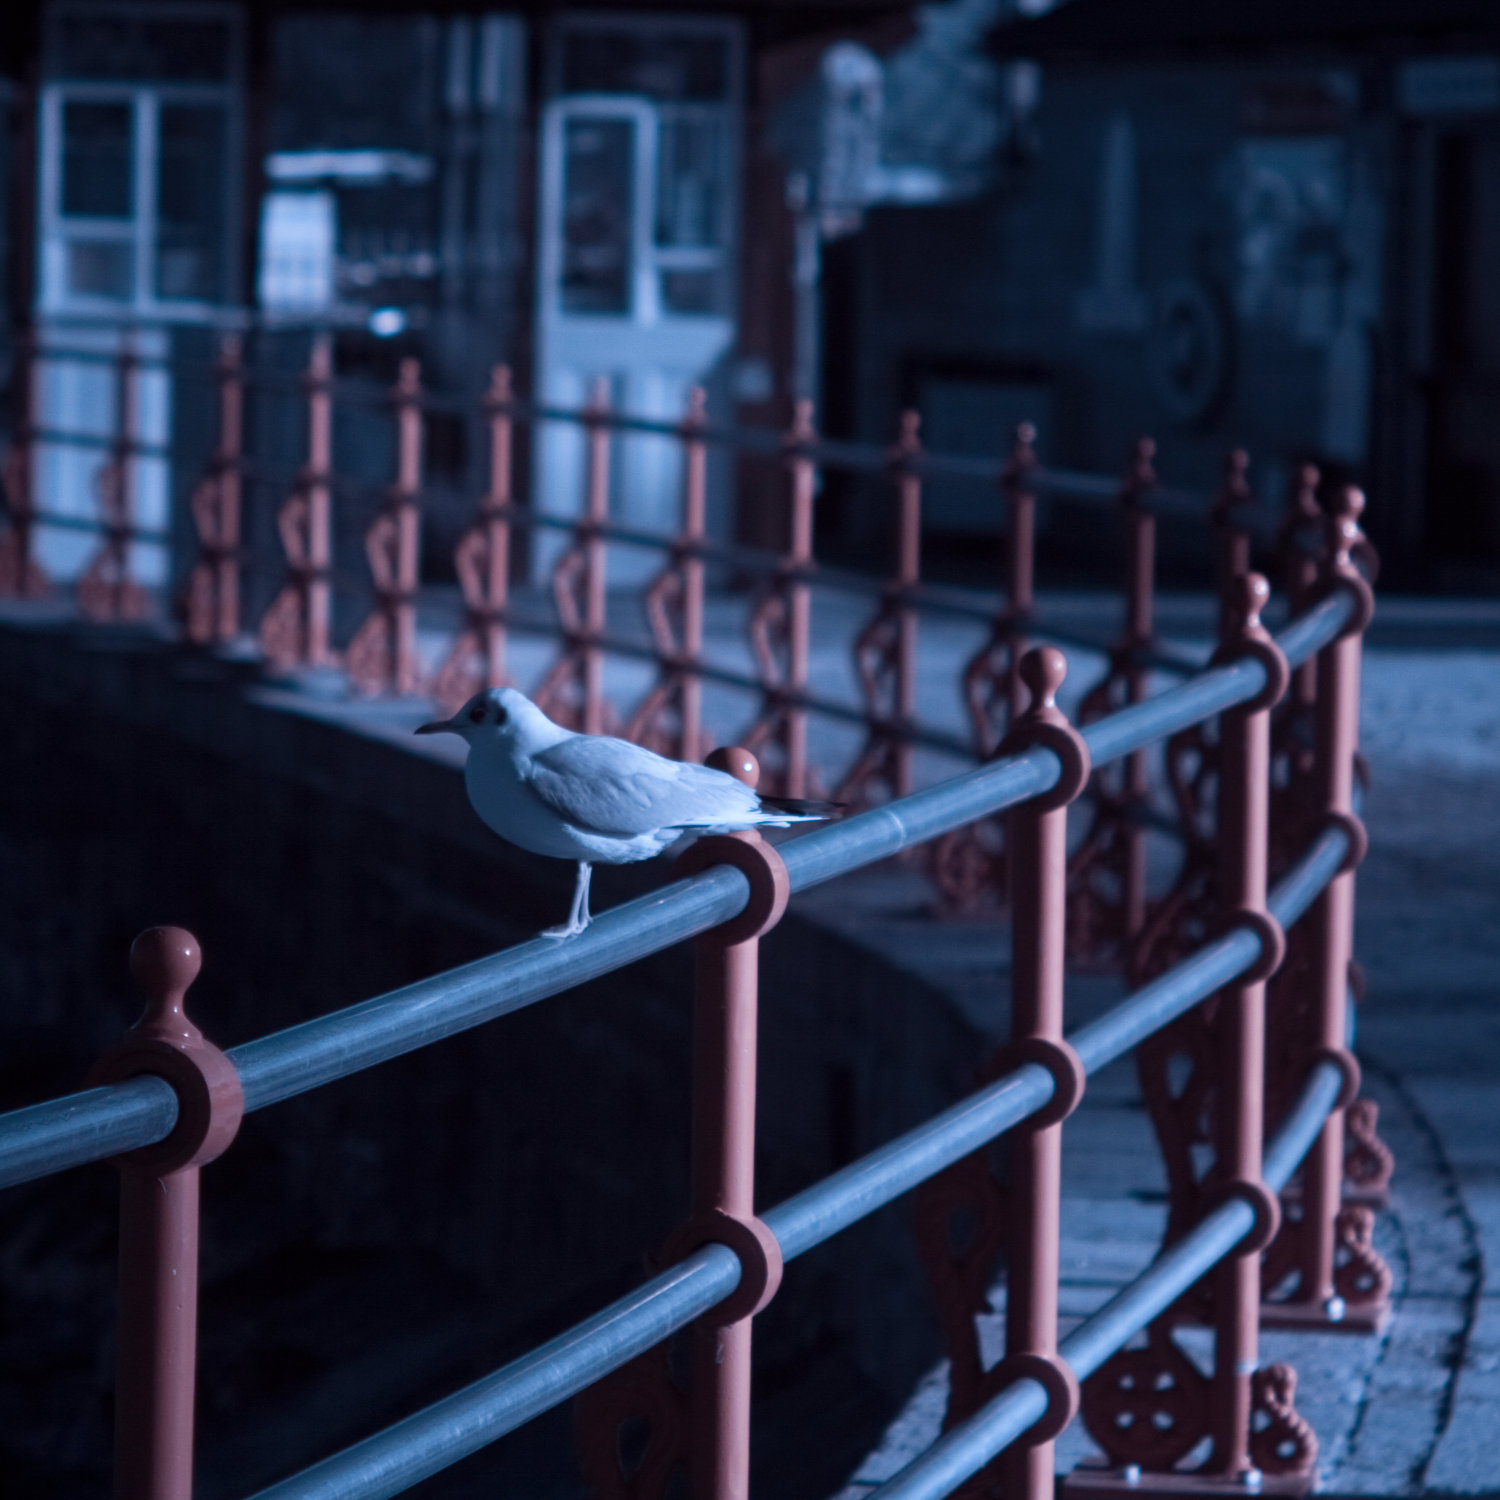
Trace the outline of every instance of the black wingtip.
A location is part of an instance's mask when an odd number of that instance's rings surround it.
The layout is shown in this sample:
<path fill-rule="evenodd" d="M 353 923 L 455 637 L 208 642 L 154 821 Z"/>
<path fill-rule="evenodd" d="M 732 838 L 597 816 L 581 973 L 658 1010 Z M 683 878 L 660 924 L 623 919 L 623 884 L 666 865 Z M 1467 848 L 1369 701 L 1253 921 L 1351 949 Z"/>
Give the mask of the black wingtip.
<path fill-rule="evenodd" d="M 759 799 L 760 807 L 764 810 L 799 817 L 832 819 L 837 817 L 847 810 L 848 804 L 829 800 L 789 798 L 762 795 Z"/>

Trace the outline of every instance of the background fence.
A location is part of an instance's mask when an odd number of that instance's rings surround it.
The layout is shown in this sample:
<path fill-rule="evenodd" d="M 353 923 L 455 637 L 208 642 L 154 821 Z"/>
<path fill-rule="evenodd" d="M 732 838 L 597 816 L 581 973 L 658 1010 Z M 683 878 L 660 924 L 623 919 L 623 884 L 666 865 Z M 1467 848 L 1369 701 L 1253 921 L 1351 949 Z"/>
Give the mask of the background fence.
<path fill-rule="evenodd" d="M 1024 424 L 1003 456 L 986 459 L 925 452 L 917 413 L 904 413 L 890 450 L 820 440 L 804 403 L 786 433 L 715 426 L 696 391 L 678 425 L 612 412 L 602 387 L 583 411 L 543 409 L 515 395 L 508 370 L 497 368 L 481 404 L 488 480 L 452 555 L 462 606 L 422 588 L 427 436 L 435 424 L 465 416 L 462 405 L 427 394 L 413 360 L 374 409 L 369 389 L 334 378 L 332 341 L 317 335 L 300 380 L 251 369 L 239 337 L 225 338 L 212 371 L 143 356 L 128 338 L 116 354 L 30 344 L 27 391 L 5 471 L 10 527 L 0 546 L 0 596 L 44 597 L 52 586 L 37 558 L 48 528 L 99 539 L 72 586 L 78 612 L 97 622 L 140 620 L 159 605 L 141 581 L 143 548 L 174 556 L 168 602 L 184 639 L 205 648 L 255 652 L 280 677 L 338 672 L 355 696 L 430 695 L 449 713 L 475 690 L 508 683 L 518 674 L 549 715 L 576 728 L 612 732 L 691 760 L 729 739 L 758 755 L 767 790 L 869 806 L 994 754 L 1020 704 L 1019 657 L 1039 638 L 1105 655 L 1109 667 L 1080 707 L 1084 723 L 1202 665 L 1199 654 L 1162 643 L 1155 628 L 1158 525 L 1210 533 L 1219 589 L 1259 551 L 1283 579 L 1293 607 L 1305 597 L 1319 548 L 1318 473 L 1304 468 L 1287 514 L 1273 519 L 1254 504 L 1244 452 L 1229 453 L 1221 492 L 1201 497 L 1163 487 L 1154 472 L 1154 443 L 1142 438 L 1121 477 L 1076 474 L 1040 465 Z M 1146 916 L 1146 830 L 1171 824 L 1190 845 L 1201 841 L 1182 796 L 1153 798 L 1147 753 L 1090 786 L 1095 823 L 1075 860 L 1073 951 L 1111 962 L 1140 935 Z M 1117 636 L 1088 636 L 1039 614 L 1036 591 L 1038 504 L 1062 505 L 1121 540 L 1124 614 Z M 937 586 L 922 578 L 923 487 L 955 480 L 973 487 L 976 509 L 997 514 L 1008 546 L 995 592 Z M 159 508 L 150 526 L 138 514 L 142 489 L 161 490 L 161 464 L 193 465 L 182 443 L 141 416 L 169 404 L 160 382 L 216 387 L 214 452 L 189 491 L 190 542 Z M 888 513 L 891 559 L 883 577 L 826 566 L 814 554 L 814 513 L 826 478 L 858 476 Z M 714 451 L 776 471 L 781 549 L 744 548 L 708 535 Z M 977 911 L 1004 890 L 1003 837 L 994 823 L 946 839 L 925 862 L 950 910 Z M 613 516 L 632 444 L 672 448 L 681 524 L 670 536 L 631 528 Z M 48 370 L 63 363 L 98 378 L 103 425 L 88 432 L 46 426 Z M 546 432 L 575 440 L 580 493 L 522 504 L 526 458 Z M 335 470 L 335 429 L 353 411 L 361 441 L 380 435 L 392 456 L 388 487 Z M 814 682 L 815 608 L 849 639 L 851 696 Z M 57 456 L 72 450 L 97 456 L 90 495 L 59 503 Z M 924 630 L 963 654 L 924 681 Z M 648 582 L 613 587 L 611 568 L 622 561 L 650 560 Z M 276 460 L 288 433 L 301 433 L 301 465 Z M 618 684 L 627 667 L 644 685 L 624 699 Z M 810 737 L 841 746 L 815 764 Z"/>

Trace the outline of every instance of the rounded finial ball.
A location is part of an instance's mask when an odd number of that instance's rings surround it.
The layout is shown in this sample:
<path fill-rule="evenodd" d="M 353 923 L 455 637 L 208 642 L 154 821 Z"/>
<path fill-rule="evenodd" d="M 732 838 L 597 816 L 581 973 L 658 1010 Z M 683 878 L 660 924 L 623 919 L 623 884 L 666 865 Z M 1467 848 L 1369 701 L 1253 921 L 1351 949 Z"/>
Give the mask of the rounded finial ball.
<path fill-rule="evenodd" d="M 1362 490 L 1354 486 L 1346 486 L 1341 489 L 1338 497 L 1336 513 L 1342 518 L 1358 521 L 1366 506 L 1366 499 Z"/>
<path fill-rule="evenodd" d="M 143 991 L 152 1001 L 165 1001 L 182 995 L 198 976 L 201 968 L 201 951 L 196 940 L 190 932 L 178 927 L 158 927 L 144 930 L 133 942 L 130 953 L 131 972 Z"/>
<path fill-rule="evenodd" d="M 1066 677 L 1067 662 L 1063 652 L 1054 647 L 1044 646 L 1031 649 L 1022 658 L 1019 669 L 1019 675 L 1031 694 L 1031 709 L 1054 707 L 1055 694 Z"/>
<path fill-rule="evenodd" d="M 1234 614 L 1247 625 L 1258 624 L 1260 613 L 1269 600 L 1271 591 L 1267 579 L 1257 572 L 1247 572 L 1236 576 L 1231 585 L 1231 603 Z"/>
<path fill-rule="evenodd" d="M 1016 440 L 1020 446 L 1029 447 L 1035 442 L 1037 435 L 1037 430 L 1034 424 L 1028 421 L 1021 421 L 1017 426 L 1015 434 Z"/>
<path fill-rule="evenodd" d="M 710 767 L 725 772 L 749 787 L 754 788 L 759 784 L 759 762 L 752 752 L 739 746 L 729 746 L 716 749 L 708 755 L 706 762 Z"/>

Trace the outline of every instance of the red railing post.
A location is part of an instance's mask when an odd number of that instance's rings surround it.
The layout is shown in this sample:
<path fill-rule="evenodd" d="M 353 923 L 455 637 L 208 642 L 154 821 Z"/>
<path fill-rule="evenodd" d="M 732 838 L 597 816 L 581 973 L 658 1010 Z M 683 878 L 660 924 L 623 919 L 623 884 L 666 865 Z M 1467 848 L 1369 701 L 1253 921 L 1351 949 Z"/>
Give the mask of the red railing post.
<path fill-rule="evenodd" d="M 596 380 L 582 416 L 587 456 L 583 514 L 575 525 L 572 545 L 561 555 L 551 571 L 554 603 L 562 625 L 565 650 L 536 691 L 535 703 L 552 717 L 584 733 L 605 733 L 613 719 L 603 693 L 604 654 L 600 641 L 606 625 L 606 547 L 603 531 L 609 517 L 611 428 L 608 420 L 610 387 L 607 377 Z"/>
<path fill-rule="evenodd" d="M 466 531 L 455 549 L 454 562 L 464 601 L 465 624 L 435 677 L 434 696 L 445 712 L 452 713 L 476 691 L 507 684 L 506 658 L 513 478 L 513 438 L 512 377 L 508 366 L 495 365 L 483 406 L 489 433 L 489 483 L 473 525 Z"/>
<path fill-rule="evenodd" d="M 38 457 L 35 435 L 41 420 L 41 357 L 35 330 L 27 330 L 17 338 L 16 357 L 18 369 L 25 374 L 15 382 L 17 405 L 12 443 L 6 458 L 4 481 L 9 527 L 0 544 L 0 597 L 37 598 L 50 594 L 51 584 L 34 556 L 36 509 L 34 501 L 35 469 Z"/>
<path fill-rule="evenodd" d="M 1270 711 L 1286 691 L 1289 675 L 1286 659 L 1259 621 L 1270 588 L 1259 574 L 1241 573 L 1224 593 L 1224 632 L 1216 664 L 1253 657 L 1264 665 L 1267 681 L 1260 694 L 1220 716 L 1217 897 L 1221 924 L 1253 927 L 1261 941 L 1261 954 L 1255 965 L 1218 996 L 1215 1015 L 1217 1100 L 1214 1169 L 1199 1207 L 1207 1211 L 1230 1195 L 1246 1199 L 1256 1211 L 1256 1228 L 1214 1272 L 1215 1359 L 1210 1391 L 1210 1423 L 1214 1446 L 1208 1469 L 1229 1480 L 1258 1483 L 1261 1472 L 1310 1473 L 1317 1444 L 1304 1423 L 1285 1453 L 1287 1432 L 1280 1428 L 1270 1437 L 1252 1430 L 1252 1416 L 1261 1388 L 1269 1382 L 1291 1394 L 1296 1380 L 1285 1366 L 1259 1372 L 1260 1256 L 1279 1228 L 1279 1200 L 1262 1180 L 1265 1097 L 1265 984 L 1285 956 L 1286 938 L 1266 909 L 1270 792 Z"/>
<path fill-rule="evenodd" d="M 783 1273 L 780 1247 L 771 1231 L 754 1215 L 754 1191 L 759 939 L 781 919 L 790 889 L 781 857 L 754 831 L 701 838 L 677 861 L 676 874 L 687 876 L 728 863 L 746 874 L 750 901 L 739 915 L 697 940 L 694 1009 L 689 1219 L 669 1238 L 660 1259 L 670 1265 L 708 1243 L 726 1244 L 739 1258 L 744 1272 L 734 1293 L 693 1325 L 690 1387 L 685 1400 L 673 1381 L 661 1346 L 598 1383 L 580 1398 L 575 1423 L 586 1483 L 597 1500 L 663 1500 L 675 1468 L 687 1464 L 691 1500 L 749 1500 L 752 1318 L 775 1296 Z M 624 1421 L 643 1417 L 650 1430 L 640 1472 L 628 1479 L 620 1469 L 619 1432 Z M 714 751 L 707 761 L 752 786 L 758 784 L 759 766 L 751 752 L 736 746 Z"/>
<path fill-rule="evenodd" d="M 1057 1352 L 1061 1129 L 1084 1091 L 1083 1065 L 1063 1037 L 1067 810 L 1088 782 L 1090 760 L 1086 744 L 1054 704 L 1067 664 L 1060 650 L 1042 646 L 1026 653 L 1019 674 L 1032 699 L 996 752 L 1009 755 L 1040 745 L 1056 754 L 1062 769 L 1053 790 L 1010 811 L 1005 846 L 1011 869 L 1012 933 L 1011 1037 L 983 1068 L 986 1083 L 1027 1062 L 1042 1066 L 1054 1077 L 1054 1094 L 1042 1112 L 1026 1120 L 1009 1136 L 1010 1187 L 1001 1187 L 986 1149 L 974 1153 L 922 1184 L 915 1200 L 917 1245 L 935 1298 L 951 1366 L 945 1429 L 965 1420 L 1018 1376 L 1036 1378 L 1049 1390 L 1049 1412 L 1028 1434 L 954 1493 L 967 1497 L 992 1494 L 1003 1474 L 1005 1494 L 1015 1500 L 1049 1500 L 1054 1491 L 1053 1442 L 1078 1409 L 1078 1383 Z M 998 1258 L 1008 1253 L 1005 1357 L 985 1371 L 976 1319 L 989 1311 Z"/>
<path fill-rule="evenodd" d="M 1031 702 L 1001 746 L 1007 755 L 1039 745 L 1055 752 L 1062 766 L 1061 780 L 1049 793 L 1013 809 L 1008 818 L 1007 843 L 1013 935 L 1011 1044 L 1003 1055 L 1003 1069 L 1034 1061 L 1052 1072 L 1056 1088 L 1047 1108 L 1018 1127 L 1011 1139 L 1010 1249 L 1006 1301 L 1006 1356 L 989 1378 L 996 1388 L 1019 1375 L 1033 1375 L 1047 1385 L 1051 1398 L 1047 1417 L 1009 1450 L 1005 1460 L 1005 1494 L 1013 1500 L 1051 1500 L 1055 1489 L 1053 1441 L 1078 1410 L 1079 1391 L 1073 1373 L 1057 1354 L 1062 1121 L 1076 1106 L 1084 1089 L 1085 1069 L 1063 1037 L 1068 806 L 1087 785 L 1091 762 L 1086 745 L 1054 703 L 1067 669 L 1062 652 L 1045 646 L 1028 652 L 1019 666 Z"/>
<path fill-rule="evenodd" d="M 778 794 L 796 797 L 806 796 L 808 788 L 806 687 L 810 652 L 811 602 L 810 574 L 813 566 L 813 521 L 817 471 L 812 401 L 800 400 L 795 405 L 793 423 L 784 440 L 783 451 L 789 486 L 789 512 L 787 540 L 776 574 L 752 610 L 749 622 L 750 640 L 764 697 L 757 719 L 745 737 L 746 747 L 758 753 L 767 742 L 779 745 L 782 761 L 776 788 Z"/>
<path fill-rule="evenodd" d="M 201 555 L 191 571 L 181 603 L 184 636 L 195 645 L 226 644 L 236 640 L 240 630 L 239 551 L 241 537 L 244 373 L 241 340 L 232 333 L 223 338 L 215 371 L 221 393 L 218 439 L 209 471 L 194 489 L 190 504 Z"/>
<path fill-rule="evenodd" d="M 786 564 L 788 571 L 787 606 L 787 688 L 793 696 L 787 705 L 784 730 L 785 794 L 796 798 L 807 793 L 807 714 L 799 699 L 806 692 L 811 641 L 811 591 L 808 578 L 813 562 L 813 513 L 817 466 L 810 447 L 816 441 L 811 401 L 799 401 L 796 408 L 794 424 L 787 443 L 790 502 L 790 532 Z"/>
<path fill-rule="evenodd" d="M 1025 692 L 1018 672 L 1035 606 L 1034 591 L 1036 497 L 1033 477 L 1038 467 L 1033 423 L 1021 422 L 1015 429 L 1012 451 L 1000 478 L 1009 539 L 1006 591 L 985 642 L 963 666 L 960 689 L 969 717 L 976 753 L 982 761 L 994 757 L 1010 723 L 1024 708 Z M 1005 901 L 1007 872 L 1001 818 L 970 824 L 933 842 L 929 869 L 947 911 L 970 911 L 988 889 Z"/>
<path fill-rule="evenodd" d="M 115 1500 L 191 1500 L 196 1356 L 199 1205 L 199 1168 L 228 1149 L 243 1115 L 239 1079 L 229 1058 L 207 1041 L 183 1011 L 183 998 L 202 964 L 196 940 L 181 928 L 154 928 L 139 935 L 131 949 L 131 968 L 148 999 L 145 1014 L 123 1041 L 97 1064 L 89 1079 L 91 1087 L 143 1073 L 159 1074 L 172 1085 L 179 1099 L 177 1125 L 165 1140 L 118 1159 L 122 1178 L 119 1268 L 119 1331 L 115 1423 Z"/>
<path fill-rule="evenodd" d="M 1211 509 L 1210 519 L 1214 537 L 1216 569 L 1216 593 L 1221 605 L 1220 634 L 1228 629 L 1233 608 L 1231 601 L 1236 579 L 1250 570 L 1251 560 L 1250 534 L 1246 526 L 1248 507 L 1254 502 L 1248 476 L 1249 456 L 1245 449 L 1233 449 L 1226 456 L 1224 481 Z"/>
<path fill-rule="evenodd" d="M 906 797 L 912 790 L 912 732 L 915 725 L 918 628 L 920 620 L 911 595 L 921 582 L 921 506 L 922 494 L 920 418 L 916 411 L 902 412 L 897 441 L 890 455 L 890 468 L 896 492 L 896 565 L 873 617 L 856 637 L 852 655 L 864 703 L 867 724 L 865 745 L 834 793 L 839 800 L 854 806 L 869 805 L 873 788 L 882 784 L 890 798 Z"/>
<path fill-rule="evenodd" d="M 1345 1109 L 1356 1100 L 1360 1077 L 1358 1063 L 1348 1048 L 1348 1005 L 1352 958 L 1355 871 L 1368 842 L 1353 802 L 1359 723 L 1362 635 L 1373 613 L 1373 593 L 1352 559 L 1365 543 L 1358 523 L 1365 504 L 1361 491 L 1347 486 L 1327 522 L 1327 544 L 1320 590 L 1350 592 L 1357 606 L 1349 626 L 1318 655 L 1311 795 L 1323 824 L 1343 828 L 1351 845 L 1344 865 L 1309 914 L 1312 1058 L 1334 1062 L 1345 1075 L 1341 1097 L 1304 1163 L 1301 1219 L 1289 1250 L 1287 1269 L 1296 1269 L 1298 1286 L 1291 1300 L 1266 1306 L 1263 1320 L 1270 1326 L 1320 1326 L 1365 1331 L 1381 1327 L 1389 1315 L 1390 1269 L 1372 1246 L 1373 1215 L 1367 1206 L 1341 1202 L 1345 1165 Z"/>
<path fill-rule="evenodd" d="M 1096 776 L 1093 822 L 1070 860 L 1069 940 L 1073 956 L 1081 961 L 1114 963 L 1129 969 L 1135 947 L 1146 926 L 1146 836 L 1139 815 L 1149 799 L 1149 750 L 1129 753 L 1121 766 Z M 1137 440 L 1119 497 L 1126 532 L 1124 629 L 1111 653 L 1108 674 L 1083 698 L 1078 722 L 1088 724 L 1123 707 L 1143 702 L 1149 694 L 1150 669 L 1146 657 L 1154 642 L 1154 611 L 1156 516 L 1145 501 L 1158 480 L 1153 465 L 1155 442 L 1147 436 Z"/>
<path fill-rule="evenodd" d="M 101 623 L 144 619 L 150 612 L 150 601 L 145 589 L 131 576 L 131 547 L 135 534 L 134 499 L 140 404 L 140 362 L 132 332 L 126 329 L 116 357 L 114 434 L 109 457 L 99 470 L 97 481 L 102 539 L 98 549 L 77 581 L 76 600 L 81 616 Z"/>
<path fill-rule="evenodd" d="M 320 333 L 314 337 L 303 385 L 307 398 L 308 424 L 307 459 L 294 491 L 278 512 L 277 527 L 287 561 L 288 580 L 260 623 L 260 640 L 267 659 L 276 670 L 332 665 L 332 516 L 331 512 L 333 347 L 330 334 Z"/>
<path fill-rule="evenodd" d="M 624 736 L 653 750 L 686 761 L 699 760 L 703 747 L 701 658 L 704 626 L 704 564 L 701 548 L 706 529 L 707 480 L 706 391 L 695 385 L 689 393 L 686 413 L 678 430 L 683 456 L 683 495 L 682 522 L 664 567 L 645 589 L 644 604 L 655 647 L 659 678 L 625 725 Z"/>
<path fill-rule="evenodd" d="M 386 692 L 404 695 L 417 691 L 419 673 L 416 655 L 416 593 L 419 576 L 420 512 L 423 424 L 419 362 L 413 358 L 403 358 L 392 394 L 397 426 L 397 476 L 388 496 L 366 536 L 366 552 L 376 592 L 376 607 L 351 640 L 345 657 L 351 683 L 357 691 L 371 696 Z"/>

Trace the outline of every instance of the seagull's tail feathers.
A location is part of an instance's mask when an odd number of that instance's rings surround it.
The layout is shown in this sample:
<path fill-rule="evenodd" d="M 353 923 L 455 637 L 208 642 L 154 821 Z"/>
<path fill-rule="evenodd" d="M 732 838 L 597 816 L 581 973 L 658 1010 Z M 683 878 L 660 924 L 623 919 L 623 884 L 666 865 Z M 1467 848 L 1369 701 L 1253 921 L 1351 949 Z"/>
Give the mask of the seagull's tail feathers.
<path fill-rule="evenodd" d="M 758 800 L 761 812 L 775 815 L 762 820 L 773 826 L 784 826 L 790 823 L 808 821 L 821 821 L 837 818 L 846 810 L 847 804 L 828 800 L 786 798 L 761 795 Z"/>

